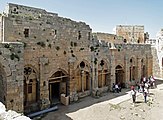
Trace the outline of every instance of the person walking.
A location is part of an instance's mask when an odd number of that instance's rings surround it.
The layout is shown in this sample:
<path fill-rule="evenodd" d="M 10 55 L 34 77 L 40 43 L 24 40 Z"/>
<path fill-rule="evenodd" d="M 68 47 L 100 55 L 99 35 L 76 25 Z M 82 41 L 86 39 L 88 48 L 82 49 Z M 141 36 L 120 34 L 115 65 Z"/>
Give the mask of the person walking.
<path fill-rule="evenodd" d="M 147 98 L 148 92 L 147 88 L 144 88 L 144 93 L 143 91 L 144 98 L 144 102 L 147 103 Z"/>
<path fill-rule="evenodd" d="M 136 101 L 136 91 L 134 87 L 135 86 L 131 86 L 131 92 L 133 103 L 137 102 Z"/>

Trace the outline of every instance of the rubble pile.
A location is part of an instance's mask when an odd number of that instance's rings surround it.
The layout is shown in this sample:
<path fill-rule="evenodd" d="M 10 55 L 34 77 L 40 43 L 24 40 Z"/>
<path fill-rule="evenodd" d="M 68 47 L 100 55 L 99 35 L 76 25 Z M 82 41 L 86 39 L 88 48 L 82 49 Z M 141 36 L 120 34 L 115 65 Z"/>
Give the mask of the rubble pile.
<path fill-rule="evenodd" d="M 30 118 L 25 116 L 22 114 L 16 112 L 12 110 L 10 110 L 6 111 L 5 105 L 3 105 L 0 101 L 0 120 L 32 120 Z"/>

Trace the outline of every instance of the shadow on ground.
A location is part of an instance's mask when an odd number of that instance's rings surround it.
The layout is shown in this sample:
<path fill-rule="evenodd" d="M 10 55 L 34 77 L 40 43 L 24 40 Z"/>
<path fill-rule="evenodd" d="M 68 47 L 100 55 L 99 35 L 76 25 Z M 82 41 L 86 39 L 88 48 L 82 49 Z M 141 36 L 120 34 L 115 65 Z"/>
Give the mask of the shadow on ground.
<path fill-rule="evenodd" d="M 97 97 L 95 98 L 90 96 L 80 99 L 76 102 L 69 104 L 71 105 L 65 106 L 61 104 L 56 105 L 58 106 L 58 110 L 57 111 L 53 111 L 43 115 L 44 116 L 38 119 L 43 120 L 72 120 L 71 118 L 66 115 L 66 114 L 74 112 L 79 110 L 90 106 L 94 104 L 110 100 L 111 99 L 127 94 L 127 92 L 130 90 L 128 89 L 122 89 L 122 92 L 118 93 L 106 92 L 108 93 L 103 93 L 101 97 Z M 159 80 L 157 80 L 156 83 L 156 85 L 162 84 L 163 82 L 163 81 Z M 138 101 L 137 100 L 136 105 L 139 105 L 144 102 L 142 101 Z M 34 118 L 34 120 L 37 120 L 37 118 Z M 151 95 L 153 95 L 152 93 Z"/>
<path fill-rule="evenodd" d="M 123 90 L 119 93 L 117 93 L 107 92 L 102 94 L 102 96 L 98 97 L 93 97 L 89 96 L 84 98 L 79 99 L 78 101 L 70 104 L 71 105 L 65 106 L 61 104 L 59 104 L 57 105 L 59 109 L 56 111 L 55 111 L 45 114 L 44 115 L 41 119 L 42 120 L 55 120 L 53 119 L 58 120 L 73 120 L 70 118 L 65 114 L 70 113 L 71 113 L 87 107 L 91 106 L 91 105 L 106 101 L 108 101 L 109 100 L 117 97 L 120 96 L 127 94 L 129 93 L 126 93 L 130 90 L 128 89 L 121 89 Z M 33 119 L 36 120 L 36 119 L 37 118 Z"/>

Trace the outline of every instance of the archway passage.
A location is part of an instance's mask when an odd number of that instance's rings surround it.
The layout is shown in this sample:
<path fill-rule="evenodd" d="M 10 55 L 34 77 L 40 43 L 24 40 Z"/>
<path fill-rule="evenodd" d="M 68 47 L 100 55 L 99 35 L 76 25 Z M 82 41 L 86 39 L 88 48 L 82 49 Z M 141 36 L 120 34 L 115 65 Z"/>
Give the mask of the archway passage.
<path fill-rule="evenodd" d="M 79 92 L 89 91 L 91 88 L 91 82 L 90 78 L 89 67 L 87 66 L 89 66 L 86 62 L 82 61 L 78 66 L 76 70 L 75 71 L 76 88 L 76 90 L 79 94 Z"/>
<path fill-rule="evenodd" d="M 52 75 L 49 79 L 49 98 L 51 105 L 56 104 L 60 102 L 60 98 L 61 94 L 63 94 L 67 95 L 68 91 L 67 88 L 68 78 L 67 74 L 62 71 L 58 71 Z"/>
<path fill-rule="evenodd" d="M 124 76 L 124 72 L 123 68 L 119 65 L 117 67 L 116 65 L 115 73 L 116 81 L 115 82 L 116 84 L 120 84 L 123 89 L 125 86 Z"/>
<path fill-rule="evenodd" d="M 101 88 L 109 85 L 110 84 L 109 77 L 108 67 L 107 63 L 103 60 L 101 60 L 98 66 L 98 88 Z"/>
<path fill-rule="evenodd" d="M 50 96 L 50 101 L 53 103 L 58 103 L 60 99 L 60 89 L 59 91 L 60 86 L 60 82 L 54 82 L 56 83 L 51 83 L 49 84 Z"/>

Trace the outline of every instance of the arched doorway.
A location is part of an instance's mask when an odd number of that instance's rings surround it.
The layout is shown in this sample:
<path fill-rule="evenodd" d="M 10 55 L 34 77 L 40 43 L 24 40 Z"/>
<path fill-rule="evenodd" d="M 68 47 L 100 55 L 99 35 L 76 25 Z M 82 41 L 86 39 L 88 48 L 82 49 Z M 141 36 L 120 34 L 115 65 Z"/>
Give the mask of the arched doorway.
<path fill-rule="evenodd" d="M 3 68 L 1 64 L 0 65 L 0 100 L 4 105 L 6 102 L 6 75 Z"/>
<path fill-rule="evenodd" d="M 98 88 L 102 88 L 102 87 L 110 85 L 109 76 L 108 68 L 106 62 L 103 60 L 101 60 L 98 66 Z"/>
<path fill-rule="evenodd" d="M 89 69 L 88 65 L 83 61 L 78 65 L 78 66 L 75 73 L 75 77 L 77 85 L 76 88 L 77 86 L 77 92 L 82 92 L 90 90 L 91 86 L 90 76 Z"/>
<path fill-rule="evenodd" d="M 24 109 L 25 113 L 33 112 L 39 110 L 39 106 L 38 101 L 39 100 L 38 95 L 39 93 L 37 77 L 36 71 L 31 67 L 30 66 L 26 66 L 24 69 Z"/>
<path fill-rule="evenodd" d="M 67 91 L 68 93 L 67 89 L 68 75 L 64 72 L 61 70 L 60 70 L 56 72 L 49 78 L 49 98 L 51 105 L 56 104 L 60 102 L 60 98 L 61 94 L 65 94 L 67 97 Z"/>
<path fill-rule="evenodd" d="M 125 85 L 124 76 L 124 72 L 123 68 L 119 65 L 117 65 L 115 69 L 115 78 L 116 76 L 115 82 L 116 84 L 120 84 L 122 88 L 123 87 L 124 89 Z"/>

